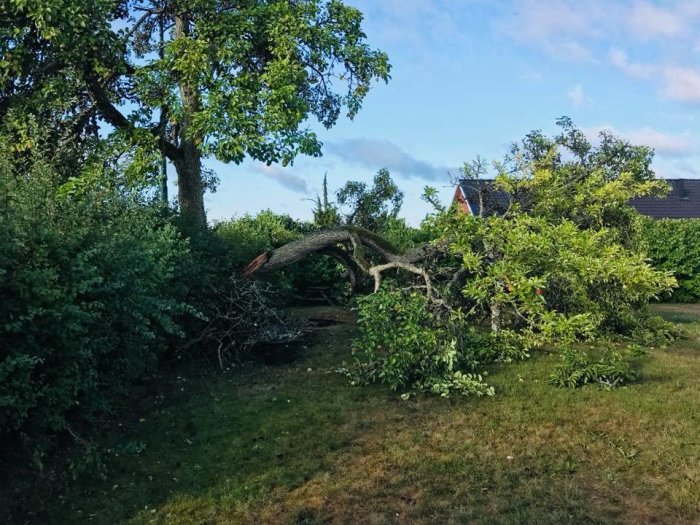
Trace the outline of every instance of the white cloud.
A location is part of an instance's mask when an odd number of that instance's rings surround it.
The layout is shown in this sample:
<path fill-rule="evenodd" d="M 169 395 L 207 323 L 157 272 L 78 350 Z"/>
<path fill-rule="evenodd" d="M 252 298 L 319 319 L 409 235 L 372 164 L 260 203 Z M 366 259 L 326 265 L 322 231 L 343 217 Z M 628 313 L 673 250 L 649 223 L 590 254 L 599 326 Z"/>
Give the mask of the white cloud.
<path fill-rule="evenodd" d="M 522 41 L 550 48 L 573 41 L 590 50 L 595 41 L 613 43 L 616 39 L 626 43 L 631 39 L 642 41 L 658 40 L 697 39 L 695 24 L 700 16 L 700 3 L 696 0 L 674 1 L 662 6 L 648 1 L 620 0 L 614 2 L 599 0 L 588 0 L 584 2 L 573 0 L 513 0 L 513 9 L 505 11 L 499 25 L 511 36 Z"/>
<path fill-rule="evenodd" d="M 571 2 L 557 1 L 544 2 L 533 0 L 529 0 L 522 2 L 516 2 L 515 9 L 515 15 L 506 27 L 512 35 L 524 40 L 539 41 L 547 41 L 553 38 L 565 36 L 570 37 L 577 37 L 590 36 L 595 32 L 593 26 L 590 22 L 591 14 L 590 10 L 581 9 Z"/>
<path fill-rule="evenodd" d="M 700 71 L 696 69 L 687 67 L 670 66 L 664 69 L 664 82 L 663 93 L 667 98 L 683 102 L 694 103 L 700 103 Z"/>
<path fill-rule="evenodd" d="M 352 0 L 351 4 L 359 8 L 365 16 L 365 26 L 371 41 L 377 41 L 381 44 L 398 45 L 410 50 L 414 56 L 425 58 L 429 56 L 426 51 L 432 45 L 453 46 L 467 42 L 471 36 L 464 31 L 461 22 L 463 16 L 468 16 L 462 3 L 454 3 L 431 0 Z"/>
<path fill-rule="evenodd" d="M 578 108 L 590 104 L 591 100 L 586 96 L 582 87 L 579 83 L 570 89 L 567 93 L 567 96 L 574 106 L 574 107 Z"/>
<path fill-rule="evenodd" d="M 621 0 L 617 2 L 560 0 L 513 0 L 512 9 L 504 11 L 497 25 L 505 34 L 521 43 L 534 47 L 553 57 L 571 62 L 588 62 L 596 65 L 607 53 L 607 61 L 627 76 L 656 84 L 662 97 L 686 103 L 700 103 L 700 69 L 693 67 L 697 62 L 697 51 L 700 47 L 697 29 L 700 25 L 700 0 L 680 0 L 665 2 L 653 2 L 649 0 Z M 623 46 L 636 51 L 644 60 L 630 60 Z"/>
<path fill-rule="evenodd" d="M 299 193 L 308 194 L 308 189 L 306 181 L 301 177 L 293 173 L 287 169 L 277 165 L 270 165 L 260 164 L 255 166 L 254 170 L 275 181 L 284 187 L 288 189 Z"/>
<path fill-rule="evenodd" d="M 698 141 L 694 136 L 687 132 L 681 133 L 669 133 L 660 131 L 647 126 L 636 129 L 621 131 L 610 125 L 603 125 L 589 128 L 583 130 L 587 138 L 593 142 L 597 142 L 600 132 L 604 131 L 608 131 L 619 137 L 624 139 L 635 145 L 641 145 L 650 147 L 660 154 L 678 157 L 691 154 L 697 150 Z"/>
<path fill-rule="evenodd" d="M 661 82 L 662 86 L 661 94 L 668 99 L 686 103 L 700 103 L 700 70 L 692 67 L 685 67 L 667 63 L 651 64 L 630 62 L 626 53 L 619 49 L 612 49 L 609 54 L 610 62 L 629 77 L 637 79 L 653 79 Z"/>
<path fill-rule="evenodd" d="M 631 77 L 639 79 L 648 78 L 653 75 L 657 68 L 651 64 L 635 63 L 630 62 L 626 53 L 626 52 L 620 49 L 612 49 L 609 53 L 609 59 L 612 64 L 626 74 Z"/>
<path fill-rule="evenodd" d="M 514 3 L 515 14 L 510 13 L 497 24 L 506 34 L 518 41 L 544 49 L 549 54 L 556 57 L 572 61 L 591 62 L 596 61 L 589 48 L 585 45 L 585 41 L 595 37 L 598 32 L 594 19 L 596 18 L 595 9 L 582 9 L 576 3 L 564 1 L 555 1 L 545 2 L 534 0 L 527 0 Z"/>
<path fill-rule="evenodd" d="M 641 39 L 648 39 L 656 37 L 670 37 L 678 35 L 683 31 L 684 27 L 683 21 L 678 12 L 671 9 L 658 6 L 645 2 L 635 4 L 632 8 L 629 18 L 629 28 L 634 35 Z"/>
<path fill-rule="evenodd" d="M 445 167 L 436 166 L 426 161 L 418 159 L 395 144 L 387 140 L 367 139 L 350 139 L 338 142 L 327 143 L 325 147 L 326 151 L 349 163 L 356 164 L 374 171 L 387 167 L 391 173 L 396 172 L 405 177 L 415 177 L 425 179 L 438 180 L 445 179 L 449 170 Z"/>
<path fill-rule="evenodd" d="M 649 146 L 659 153 L 680 155 L 692 152 L 694 148 L 694 142 L 692 137 L 688 134 L 676 134 L 666 133 L 655 130 L 650 127 L 644 127 L 642 128 L 625 133 L 624 137 L 632 143 L 636 144 Z"/>

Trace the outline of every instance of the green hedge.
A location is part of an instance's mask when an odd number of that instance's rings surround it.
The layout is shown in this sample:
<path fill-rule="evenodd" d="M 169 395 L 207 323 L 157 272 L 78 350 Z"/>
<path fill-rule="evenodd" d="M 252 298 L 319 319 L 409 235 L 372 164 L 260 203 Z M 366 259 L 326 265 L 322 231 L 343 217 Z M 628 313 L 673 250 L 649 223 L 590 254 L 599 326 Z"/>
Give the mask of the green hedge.
<path fill-rule="evenodd" d="M 61 195 L 61 184 L 52 168 L 37 162 L 27 174 L 14 171 L 8 161 L 0 160 L 0 344 L 0 459 L 33 457 L 37 466 L 57 435 L 68 430 L 79 432 L 81 426 L 109 408 L 115 397 L 129 388 L 133 381 L 155 365 L 169 337 L 179 331 L 175 320 L 185 309 L 175 274 L 188 252 L 187 244 L 158 210 L 116 189 L 102 187 L 75 195 Z"/>
<path fill-rule="evenodd" d="M 287 215 L 278 214 L 270 210 L 265 210 L 254 216 L 246 215 L 216 224 L 213 231 L 227 251 L 229 260 L 237 271 L 241 270 L 257 256 L 300 238 L 318 229 L 313 223 L 293 219 Z M 277 291 L 282 293 L 282 297 L 289 301 L 297 299 L 310 286 L 327 286 L 333 289 L 333 294 L 339 299 L 345 292 L 347 280 L 343 275 L 344 269 L 338 265 L 336 260 L 325 255 L 315 255 L 280 270 L 260 276 L 272 284 Z"/>
<path fill-rule="evenodd" d="M 700 302 L 700 219 L 665 219 L 659 220 L 645 219 L 643 224 L 642 235 L 647 252 L 654 266 L 661 269 L 673 271 L 678 281 L 678 287 L 674 292 L 670 299 L 677 302 Z"/>

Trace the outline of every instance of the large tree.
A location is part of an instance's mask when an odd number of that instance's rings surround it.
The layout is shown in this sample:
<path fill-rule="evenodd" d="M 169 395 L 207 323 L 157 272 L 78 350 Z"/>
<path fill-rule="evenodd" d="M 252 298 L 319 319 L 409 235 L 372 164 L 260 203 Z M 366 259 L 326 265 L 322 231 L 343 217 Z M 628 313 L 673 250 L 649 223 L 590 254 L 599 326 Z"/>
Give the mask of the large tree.
<path fill-rule="evenodd" d="M 333 126 L 343 111 L 353 118 L 374 80 L 388 80 L 390 67 L 385 53 L 371 49 L 362 30 L 362 13 L 335 0 L 2 0 L 0 7 L 0 116 L 34 114 L 47 113 L 78 134 L 97 121 L 108 124 L 101 131 L 122 134 L 134 147 L 161 153 L 177 170 L 180 212 L 197 226 L 206 225 L 203 197 L 202 159 L 211 155 L 222 161 L 239 163 L 247 156 L 267 163 L 292 161 L 297 154 L 320 155 L 321 143 L 307 124 L 313 116 L 326 127 Z"/>

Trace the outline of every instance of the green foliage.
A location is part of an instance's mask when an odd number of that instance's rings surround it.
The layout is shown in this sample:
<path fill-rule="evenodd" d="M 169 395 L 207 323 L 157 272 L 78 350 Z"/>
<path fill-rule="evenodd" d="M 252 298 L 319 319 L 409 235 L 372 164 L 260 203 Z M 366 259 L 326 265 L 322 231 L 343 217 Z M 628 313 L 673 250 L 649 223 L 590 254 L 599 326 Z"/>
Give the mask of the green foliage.
<path fill-rule="evenodd" d="M 329 201 L 328 190 L 327 175 L 324 175 L 323 184 L 323 191 L 322 198 L 317 195 L 315 203 L 316 205 L 313 211 L 313 221 L 314 225 L 320 228 L 328 228 L 336 226 L 340 223 L 341 219 L 337 207 Z"/>
<path fill-rule="evenodd" d="M 397 218 L 403 201 L 404 194 L 393 181 L 387 169 L 380 169 L 374 178 L 372 187 L 368 187 L 365 182 L 349 181 L 335 193 L 339 207 L 347 207 L 342 219 L 345 224 L 357 226 L 372 231 L 382 231 L 389 221 Z"/>
<path fill-rule="evenodd" d="M 539 130 L 534 130 L 527 134 L 521 142 L 512 144 L 510 154 L 505 158 L 506 163 L 519 168 L 527 166 L 537 170 L 543 170 L 566 173 L 572 180 L 588 178 L 592 173 L 600 172 L 604 181 L 613 181 L 628 173 L 635 181 L 652 181 L 656 178 L 651 166 L 654 154 L 652 149 L 643 145 L 634 145 L 606 130 L 599 132 L 599 145 L 593 145 L 586 137 L 584 132 L 576 127 L 569 117 L 561 117 L 555 122 L 561 129 L 560 134 L 548 138 Z"/>
<path fill-rule="evenodd" d="M 246 215 L 240 218 L 220 222 L 214 228 L 214 234 L 221 242 L 227 260 L 234 272 L 238 272 L 259 255 L 297 239 L 316 229 L 315 225 L 267 210 L 254 216 Z M 307 286 L 327 286 L 332 287 L 336 296 L 344 293 L 346 279 L 342 275 L 342 270 L 333 258 L 322 255 L 318 255 L 302 261 L 265 277 L 285 299 L 290 300 L 302 293 Z"/>
<path fill-rule="evenodd" d="M 644 246 L 653 266 L 660 269 L 673 272 L 678 282 L 678 287 L 673 292 L 670 298 L 676 302 L 686 302 L 690 303 L 700 301 L 700 219 L 670 219 L 654 220 L 646 217 L 641 230 Z"/>
<path fill-rule="evenodd" d="M 310 225 L 299 222 L 286 215 L 277 214 L 268 209 L 253 216 L 247 214 L 239 218 L 220 222 L 215 225 L 214 230 L 218 238 L 222 240 L 229 254 L 231 264 L 236 268 L 242 268 L 257 256 L 301 237 L 303 233 L 311 230 Z"/>
<path fill-rule="evenodd" d="M 0 434 L 8 452 L 20 445 L 40 463 L 41 454 L 48 448 L 52 434 L 87 422 L 97 413 L 108 409 L 114 397 L 126 391 L 131 383 L 154 366 L 171 336 L 182 336 L 175 317 L 189 310 L 181 300 L 183 292 L 176 278 L 178 268 L 188 256 L 187 245 L 156 208 L 145 205 L 140 198 L 106 185 L 77 195 L 61 195 L 60 177 L 41 158 L 34 156 L 29 173 L 15 171 L 6 158 L 0 159 L 0 268 L 0 330 Z"/>
<path fill-rule="evenodd" d="M 337 0 L 269 1 L 258 0 L 230 5 L 220 2 L 188 0 L 147 4 L 106 0 L 55 0 L 40 2 L 13 0 L 3 5 L 0 33 L 0 119 L 13 107 L 20 132 L 24 115 L 42 116 L 42 121 L 80 136 L 95 130 L 97 115 L 117 133 L 125 136 L 138 152 L 132 157 L 136 164 L 150 171 L 159 152 L 174 162 L 180 176 L 186 173 L 194 184 L 181 187 L 181 208 L 201 198 L 200 157 L 213 156 L 222 161 L 241 163 L 246 156 L 268 163 L 290 163 L 299 154 L 320 156 L 322 143 L 305 123 L 313 117 L 326 127 L 334 126 L 342 112 L 353 119 L 374 81 L 388 81 L 390 69 L 387 55 L 367 45 L 360 11 Z M 204 226 L 203 208 L 198 221 Z"/>
<path fill-rule="evenodd" d="M 400 218 L 389 217 L 384 222 L 381 230 L 378 231 L 379 234 L 392 244 L 391 245 L 400 251 L 404 251 L 429 241 L 430 239 L 425 230 L 409 226 L 404 219 Z"/>
<path fill-rule="evenodd" d="M 633 249 L 638 249 L 639 214 L 629 205 L 630 199 L 640 196 L 666 194 L 669 185 L 656 177 L 651 169 L 653 150 L 644 146 L 635 146 L 607 131 L 600 132 L 598 145 L 591 144 L 582 131 L 576 128 L 569 118 L 563 117 L 556 122 L 562 129 L 561 133 L 551 138 L 545 136 L 538 130 L 531 132 L 518 144 L 513 145 L 510 153 L 502 163 L 497 163 L 497 184 L 523 212 L 553 221 L 568 219 L 582 229 L 606 229 L 616 236 L 617 241 Z"/>
<path fill-rule="evenodd" d="M 664 347 L 682 335 L 682 331 L 672 323 L 656 315 L 644 311 L 637 314 L 634 321 L 629 339 L 637 344 L 652 347 Z"/>
<path fill-rule="evenodd" d="M 559 387 L 574 388 L 589 384 L 599 384 L 607 388 L 613 388 L 634 381 L 638 376 L 633 370 L 629 358 L 614 350 L 606 350 L 598 361 L 590 357 L 585 351 L 568 347 L 562 351 L 562 362 L 558 365 L 550 376 L 549 383 Z M 639 356 L 640 352 L 635 349 L 635 355 Z"/>
<path fill-rule="evenodd" d="M 471 217 L 453 210 L 438 214 L 425 225 L 441 244 L 448 245 L 467 273 L 463 294 L 472 319 L 477 321 L 497 312 L 499 325 L 516 333 L 527 347 L 556 342 L 565 344 L 606 334 L 630 336 L 640 329 L 640 320 L 649 319 L 644 310 L 648 302 L 670 291 L 676 283 L 669 271 L 655 270 L 647 262 L 638 239 L 641 218 L 628 203 L 632 197 L 662 193 L 666 188 L 665 182 L 655 179 L 650 167 L 652 152 L 648 148 L 635 146 L 604 132 L 599 146 L 593 146 L 568 118 L 558 120 L 563 132 L 551 140 L 535 130 L 514 147 L 503 163 L 496 163 L 498 174 L 494 182 L 496 190 L 511 203 L 503 214 L 486 217 Z M 465 176 L 480 178 L 486 171 L 484 160 L 478 159 L 464 167 Z"/>
<path fill-rule="evenodd" d="M 428 240 L 424 231 L 408 226 L 404 219 L 397 218 L 404 198 L 403 193 L 394 182 L 387 169 L 381 169 L 375 177 L 371 187 L 360 181 L 347 181 L 343 187 L 336 191 L 337 204 L 329 200 L 328 193 L 327 179 L 324 175 L 323 186 L 323 197 L 317 196 L 315 200 L 314 217 L 313 225 L 317 228 L 331 228 L 340 226 L 361 228 L 373 232 L 378 243 L 385 245 L 391 250 L 405 251 Z M 367 285 L 369 280 L 359 271 L 359 289 Z M 353 255 L 346 252 L 345 260 L 352 259 Z M 372 255 L 363 253 L 363 257 L 367 257 L 372 260 Z"/>
<path fill-rule="evenodd" d="M 411 354 L 421 363 L 425 347 L 449 356 L 454 333 L 445 327 L 459 317 L 461 327 L 490 325 L 501 345 L 505 342 L 520 352 L 553 344 L 568 348 L 577 342 L 624 338 L 643 344 L 665 344 L 671 335 L 667 324 L 647 314 L 647 303 L 671 291 L 676 284 L 671 272 L 652 268 L 639 244 L 641 218 L 628 203 L 636 196 L 664 193 L 666 184 L 655 179 L 650 167 L 652 152 L 648 148 L 635 146 L 603 132 L 599 146 L 593 146 L 568 119 L 561 119 L 562 133 L 550 140 L 537 131 L 528 135 L 520 146 L 515 144 L 504 162 L 495 164 L 498 173 L 488 198 L 500 201 L 501 211 L 474 216 L 435 206 L 436 214 L 423 223 L 424 234 L 448 253 L 433 262 L 432 273 L 442 300 L 453 313 L 431 328 L 442 335 L 431 340 L 428 327 L 413 334 L 411 323 L 379 317 L 383 323 L 373 327 L 366 321 L 360 324 L 369 339 L 360 346 L 370 352 L 395 340 L 397 363 L 387 359 L 389 373 L 411 370 L 414 376 L 400 376 L 387 382 L 391 385 L 416 384 L 451 380 L 453 361 L 440 370 L 411 364 Z M 573 367 L 557 371 L 564 384 L 602 380 L 613 384 L 633 378 L 625 363 L 612 353 L 598 363 L 589 364 L 586 357 L 565 353 Z M 461 170 L 466 179 L 480 179 L 486 172 L 486 163 L 479 157 Z M 456 344 L 455 359 L 474 355 L 467 344 Z M 436 193 L 427 187 L 423 199 L 433 203 Z M 413 346 L 400 338 L 412 335 L 417 343 Z M 430 318 L 427 301 L 419 313 Z M 432 326 L 424 318 L 416 326 Z M 374 341 L 380 336 L 392 339 Z M 474 363 L 486 362 L 474 357 Z"/>
<path fill-rule="evenodd" d="M 645 262 L 643 255 L 625 248 L 606 230 L 581 229 L 565 218 L 556 224 L 543 218 L 519 213 L 506 217 L 479 218 L 460 214 L 447 214 L 438 222 L 453 252 L 461 258 L 463 268 L 468 272 L 462 293 L 471 306 L 470 317 L 476 321 L 489 315 L 494 306 L 501 312 L 501 327 L 516 332 L 526 347 L 535 347 L 547 343 L 569 343 L 578 339 L 591 339 L 602 333 L 630 334 L 636 326 L 635 322 L 647 301 L 670 289 L 675 282 L 669 274 L 655 270 Z"/>
<path fill-rule="evenodd" d="M 359 313 L 358 322 L 361 332 L 361 337 L 354 341 L 354 350 L 363 353 L 364 360 L 346 373 L 356 382 L 379 382 L 387 385 L 394 391 L 404 391 L 407 395 L 412 391 L 430 392 L 446 397 L 453 393 L 465 395 L 493 395 L 494 391 L 475 370 L 484 363 L 499 360 L 507 360 L 520 353 L 513 348 L 502 344 L 495 338 L 478 334 L 468 328 L 458 316 L 432 311 L 425 296 L 415 293 L 407 294 L 399 292 L 381 291 L 359 300 Z"/>

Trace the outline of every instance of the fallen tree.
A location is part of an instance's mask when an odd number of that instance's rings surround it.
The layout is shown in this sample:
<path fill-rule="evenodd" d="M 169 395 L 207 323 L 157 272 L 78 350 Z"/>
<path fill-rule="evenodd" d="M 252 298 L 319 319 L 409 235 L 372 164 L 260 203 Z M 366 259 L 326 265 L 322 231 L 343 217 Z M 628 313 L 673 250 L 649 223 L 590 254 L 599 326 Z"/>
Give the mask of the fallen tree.
<path fill-rule="evenodd" d="M 399 254 L 381 235 L 350 226 L 319 231 L 258 256 L 246 269 L 246 276 L 278 269 L 314 254 L 334 250 L 374 281 L 374 293 L 357 300 L 360 336 L 355 346 L 366 358 L 347 371 L 354 382 L 382 381 L 395 388 L 418 390 L 447 395 L 452 391 L 470 394 L 484 393 L 477 369 L 487 363 L 524 357 L 533 349 L 556 346 L 564 350 L 565 365 L 554 380 L 558 384 L 579 384 L 579 372 L 608 386 L 620 382 L 609 378 L 630 379 L 628 363 L 637 345 L 659 346 L 673 336 L 668 325 L 648 312 L 647 303 L 672 289 L 676 284 L 672 274 L 650 267 L 637 236 L 640 217 L 628 203 L 636 197 L 663 193 L 664 184 L 648 169 L 652 153 L 603 133 L 600 147 L 593 147 L 567 119 L 562 119 L 563 134 L 550 141 L 535 131 L 501 163 L 496 163 L 497 177 L 484 182 L 485 164 L 479 160 L 463 168 L 463 183 L 480 191 L 472 198 L 479 210 L 475 215 L 436 205 L 436 213 L 425 219 L 421 238 L 431 242 Z M 423 282 L 394 281 L 381 286 L 386 270 L 401 270 Z M 601 357 L 598 363 L 577 352 L 580 342 L 599 347 Z M 624 357 L 611 342 L 629 345 Z M 504 204 L 500 209 L 489 209 L 495 200 Z M 426 190 L 427 201 L 436 193 Z"/>
<path fill-rule="evenodd" d="M 428 272 L 415 264 L 439 253 L 439 248 L 430 244 L 424 244 L 400 254 L 387 240 L 377 234 L 361 228 L 350 226 L 342 226 L 314 232 L 302 238 L 261 254 L 248 264 L 244 271 L 244 276 L 251 277 L 258 273 L 264 273 L 280 269 L 315 254 L 325 254 L 333 257 L 346 266 L 353 288 L 356 287 L 358 270 L 373 278 L 375 292 L 381 287 L 383 272 L 392 269 L 400 269 L 420 276 L 425 283 L 426 294 L 431 301 L 439 301 L 438 297 Z M 376 256 L 368 258 L 365 252 L 367 248 Z M 376 263 L 377 259 L 382 262 Z"/>

